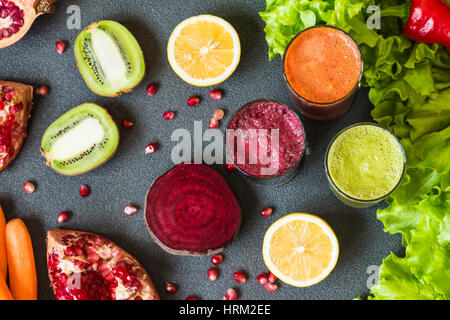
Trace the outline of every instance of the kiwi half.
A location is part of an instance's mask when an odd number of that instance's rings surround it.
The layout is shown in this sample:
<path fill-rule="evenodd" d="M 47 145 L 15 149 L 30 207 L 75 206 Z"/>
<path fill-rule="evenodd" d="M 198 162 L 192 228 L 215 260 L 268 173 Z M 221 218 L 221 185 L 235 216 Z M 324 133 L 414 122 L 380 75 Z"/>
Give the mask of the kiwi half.
<path fill-rule="evenodd" d="M 122 25 L 114 21 L 106 20 L 94 23 L 89 26 L 78 35 L 74 45 L 75 56 L 79 70 L 89 88 L 95 93 L 102 96 L 110 97 L 114 97 L 133 90 L 142 80 L 145 74 L 145 63 L 142 51 L 135 37 Z"/>
<path fill-rule="evenodd" d="M 41 144 L 41 152 L 46 159 L 45 163 L 57 172 L 64 175 L 78 175 L 97 168 L 111 158 L 116 151 L 119 143 L 119 132 L 116 124 L 106 110 L 95 104 L 89 103 L 85 103 L 67 112 L 54 122 L 45 132 Z"/>

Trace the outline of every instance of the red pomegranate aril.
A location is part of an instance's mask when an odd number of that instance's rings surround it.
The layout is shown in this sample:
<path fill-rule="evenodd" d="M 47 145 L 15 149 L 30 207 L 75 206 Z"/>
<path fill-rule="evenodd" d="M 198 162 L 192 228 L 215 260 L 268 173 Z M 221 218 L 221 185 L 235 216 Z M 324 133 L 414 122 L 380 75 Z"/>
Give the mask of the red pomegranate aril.
<path fill-rule="evenodd" d="M 193 107 L 197 106 L 200 102 L 200 98 L 198 97 L 193 96 L 188 99 L 187 103 L 189 107 Z"/>
<path fill-rule="evenodd" d="M 174 284 L 167 282 L 166 281 L 165 285 L 167 293 L 171 294 L 175 294 L 177 292 L 177 288 Z"/>
<path fill-rule="evenodd" d="M 89 263 L 93 264 L 99 261 L 100 257 L 96 252 L 92 251 L 87 254 L 87 258 Z"/>
<path fill-rule="evenodd" d="M 36 89 L 36 94 L 40 96 L 47 96 L 49 93 L 49 87 L 47 86 L 42 86 Z"/>
<path fill-rule="evenodd" d="M 81 185 L 79 189 L 80 196 L 83 197 L 88 197 L 90 194 L 90 188 L 86 185 Z"/>
<path fill-rule="evenodd" d="M 145 149 L 145 153 L 147 154 L 151 154 L 155 152 L 156 152 L 157 148 L 157 146 L 155 142 L 152 142 L 148 144 Z"/>
<path fill-rule="evenodd" d="M 210 129 L 216 129 L 218 128 L 220 124 L 218 120 L 214 118 L 213 117 L 210 121 L 209 126 Z"/>
<path fill-rule="evenodd" d="M 194 296 L 189 296 L 185 299 L 188 300 L 198 300 L 198 298 Z"/>
<path fill-rule="evenodd" d="M 64 53 L 66 45 L 64 41 L 57 41 L 55 45 L 56 50 L 58 54 L 62 55 Z"/>
<path fill-rule="evenodd" d="M 222 96 L 222 92 L 216 89 L 214 89 L 209 91 L 209 96 L 210 94 L 211 99 L 216 100 L 221 100 L 223 95 Z"/>
<path fill-rule="evenodd" d="M 233 288 L 229 288 L 224 296 L 224 298 L 226 297 L 225 301 L 226 300 L 237 300 L 238 297 L 236 292 Z"/>
<path fill-rule="evenodd" d="M 64 211 L 60 213 L 57 218 L 58 223 L 62 224 L 63 223 L 64 223 L 70 219 L 70 214 L 66 211 Z"/>
<path fill-rule="evenodd" d="M 26 194 L 31 194 L 35 192 L 35 185 L 31 182 L 28 181 L 24 183 L 23 188 L 24 192 L 28 193 Z"/>
<path fill-rule="evenodd" d="M 265 284 L 264 287 L 267 291 L 272 292 L 276 291 L 278 288 L 278 286 L 276 284 L 269 282 Z"/>
<path fill-rule="evenodd" d="M 13 98 L 14 94 L 12 91 L 10 92 L 5 92 L 4 98 L 6 101 L 11 102 Z"/>
<path fill-rule="evenodd" d="M 137 208 L 131 205 L 127 205 L 124 210 L 124 214 L 129 215 L 127 216 L 131 216 L 137 213 Z"/>
<path fill-rule="evenodd" d="M 220 264 L 223 260 L 223 256 L 221 255 L 213 255 L 211 258 L 211 263 L 216 266 Z"/>
<path fill-rule="evenodd" d="M 11 118 L 7 118 L 12 121 L 15 120 L 14 114 L 18 113 L 19 112 L 23 109 L 23 102 L 22 104 L 21 102 L 11 106 L 9 110 L 9 111 L 11 114 L 7 116 Z"/>
<path fill-rule="evenodd" d="M 264 285 L 268 283 L 269 282 L 267 274 L 263 273 L 262 273 L 258 275 L 256 279 L 257 281 L 260 285 Z"/>
<path fill-rule="evenodd" d="M 237 170 L 236 166 L 235 165 L 231 163 L 227 163 L 225 166 L 225 169 L 230 172 Z"/>
<path fill-rule="evenodd" d="M 219 120 L 223 119 L 223 118 L 225 114 L 224 110 L 220 109 L 217 109 L 213 114 L 213 118 L 217 120 Z"/>
<path fill-rule="evenodd" d="M 242 271 L 239 270 L 239 271 L 234 272 L 233 275 L 234 279 L 239 283 L 245 283 L 247 280 L 245 276 Z"/>
<path fill-rule="evenodd" d="M 260 215 L 263 216 L 267 217 L 268 216 L 272 215 L 273 211 L 273 209 L 269 207 L 267 208 L 266 208 L 260 212 Z"/>
<path fill-rule="evenodd" d="M 122 120 L 122 124 L 123 128 L 128 128 L 133 126 L 135 124 L 131 121 L 127 120 Z"/>
<path fill-rule="evenodd" d="M 215 281 L 217 279 L 218 273 L 218 269 L 216 268 L 210 268 L 209 270 L 208 268 L 207 275 L 209 280 L 211 281 Z"/>
<path fill-rule="evenodd" d="M 155 95 L 158 89 L 157 85 L 155 84 L 149 84 L 146 89 L 147 95 L 150 96 L 151 96 Z"/>
<path fill-rule="evenodd" d="M 175 113 L 171 111 L 167 111 L 163 113 L 163 116 L 164 120 L 170 120 L 174 119 L 175 115 Z"/>
<path fill-rule="evenodd" d="M 275 283 L 277 281 L 277 277 L 271 272 L 269 270 L 268 275 L 268 281 L 271 283 Z"/>
<path fill-rule="evenodd" d="M 14 24 L 12 24 L 9 29 L 9 31 L 13 34 L 17 33 L 20 29 L 20 27 L 18 25 Z"/>

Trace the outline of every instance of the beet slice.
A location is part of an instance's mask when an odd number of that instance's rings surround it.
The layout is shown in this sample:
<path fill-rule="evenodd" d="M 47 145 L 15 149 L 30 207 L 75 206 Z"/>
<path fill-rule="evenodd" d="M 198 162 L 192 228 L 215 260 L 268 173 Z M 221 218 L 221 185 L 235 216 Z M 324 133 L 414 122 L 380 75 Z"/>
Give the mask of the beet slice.
<path fill-rule="evenodd" d="M 156 243 L 169 253 L 177 255 L 206 255 L 218 253 L 231 243 L 238 231 L 241 221 L 241 210 L 235 197 L 227 183 L 220 174 L 208 166 L 201 164 L 180 164 L 158 178 L 149 189 L 146 200 L 146 220 L 149 231 Z"/>

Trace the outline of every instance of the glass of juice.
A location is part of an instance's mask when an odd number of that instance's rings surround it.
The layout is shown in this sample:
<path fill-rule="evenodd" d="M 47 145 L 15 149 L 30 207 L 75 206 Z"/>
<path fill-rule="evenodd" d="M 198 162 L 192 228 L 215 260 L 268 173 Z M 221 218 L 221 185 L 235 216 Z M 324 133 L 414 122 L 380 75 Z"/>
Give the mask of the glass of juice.
<path fill-rule="evenodd" d="M 333 119 L 341 115 L 351 106 L 359 87 L 363 72 L 363 61 L 360 49 L 355 41 L 345 32 L 335 27 L 319 25 L 305 29 L 296 35 L 288 45 L 285 51 L 283 61 L 283 75 L 292 99 L 297 109 L 306 116 L 318 120 L 326 120 Z"/>
<path fill-rule="evenodd" d="M 261 100 L 247 103 L 234 114 L 228 126 L 226 140 L 228 160 L 243 174 L 254 181 L 263 184 L 277 185 L 287 182 L 296 175 L 305 150 L 306 141 L 304 127 L 298 115 L 288 107 L 275 101 L 267 100 Z"/>
<path fill-rule="evenodd" d="M 374 123 L 357 123 L 346 128 L 335 136 L 328 147 L 325 158 L 325 169 L 330 186 L 335 194 L 343 203 L 353 207 L 360 208 L 372 206 L 389 196 L 400 184 L 404 174 L 406 165 L 405 153 L 399 140 L 388 130 Z"/>

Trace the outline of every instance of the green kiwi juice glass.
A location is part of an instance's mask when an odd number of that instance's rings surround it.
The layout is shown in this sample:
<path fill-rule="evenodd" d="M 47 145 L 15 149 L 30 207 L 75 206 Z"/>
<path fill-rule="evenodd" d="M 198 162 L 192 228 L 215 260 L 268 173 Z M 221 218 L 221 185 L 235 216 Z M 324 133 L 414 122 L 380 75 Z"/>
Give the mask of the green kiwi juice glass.
<path fill-rule="evenodd" d="M 400 184 L 404 174 L 406 165 L 405 154 L 400 142 L 391 132 L 374 123 L 357 123 L 346 128 L 337 134 L 328 146 L 325 159 L 325 169 L 329 183 L 333 192 L 343 203 L 352 207 L 360 208 L 372 206 L 389 196 Z"/>

